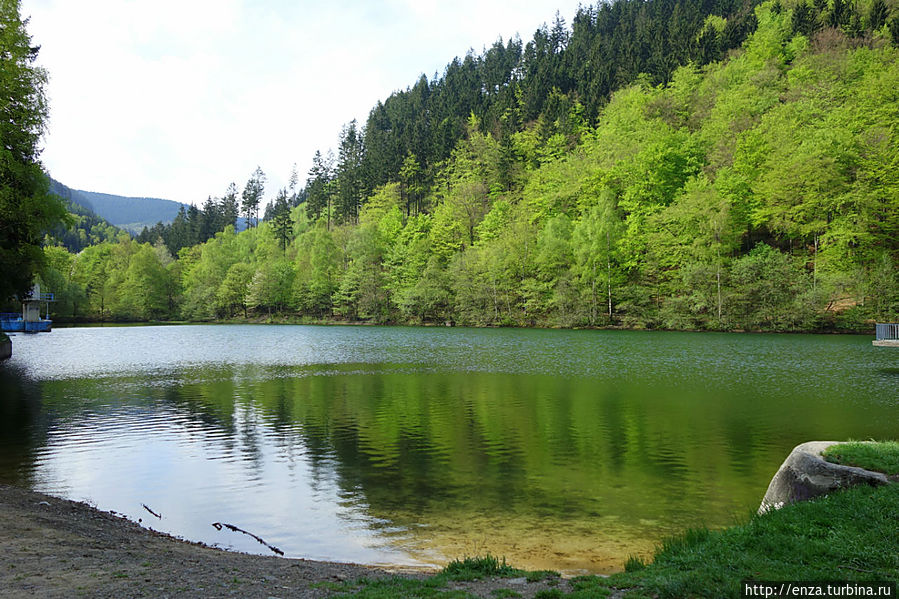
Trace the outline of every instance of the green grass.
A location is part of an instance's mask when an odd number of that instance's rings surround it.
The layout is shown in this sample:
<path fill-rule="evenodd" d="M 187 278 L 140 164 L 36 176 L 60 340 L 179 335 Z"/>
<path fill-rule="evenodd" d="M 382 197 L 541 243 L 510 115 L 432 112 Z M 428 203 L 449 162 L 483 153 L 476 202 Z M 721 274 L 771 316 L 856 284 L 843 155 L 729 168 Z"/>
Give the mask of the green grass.
<path fill-rule="evenodd" d="M 467 581 L 476 580 L 490 576 L 507 577 L 525 576 L 526 572 L 507 565 L 505 558 L 499 558 L 488 553 L 487 555 L 480 557 L 466 557 L 451 561 L 441 572 L 450 580 Z"/>
<path fill-rule="evenodd" d="M 837 444 L 826 449 L 822 455 L 828 461 L 840 464 L 859 467 L 889 475 L 899 475 L 899 442 L 893 441 L 884 442 L 850 442 Z"/>
<path fill-rule="evenodd" d="M 899 517 L 899 484 L 882 487 L 859 487 L 832 494 L 813 501 L 797 503 L 763 515 L 753 515 L 747 523 L 720 531 L 694 530 L 664 542 L 651 563 L 642 569 L 592 581 L 594 585 L 633 589 L 633 596 L 657 596 L 661 598 L 692 597 L 739 597 L 741 580 L 853 580 L 870 581 L 899 579 L 899 541 L 896 534 L 896 522 Z"/>
<path fill-rule="evenodd" d="M 354 588 L 343 594 L 335 595 L 335 597 L 354 597 L 368 599 L 392 599 L 397 597 L 420 598 L 432 598 L 437 597 L 444 599 L 469 598 L 469 594 L 462 591 L 445 589 L 447 579 L 439 574 L 423 580 L 406 578 L 398 576 L 375 579 L 359 579 L 353 584 Z"/>

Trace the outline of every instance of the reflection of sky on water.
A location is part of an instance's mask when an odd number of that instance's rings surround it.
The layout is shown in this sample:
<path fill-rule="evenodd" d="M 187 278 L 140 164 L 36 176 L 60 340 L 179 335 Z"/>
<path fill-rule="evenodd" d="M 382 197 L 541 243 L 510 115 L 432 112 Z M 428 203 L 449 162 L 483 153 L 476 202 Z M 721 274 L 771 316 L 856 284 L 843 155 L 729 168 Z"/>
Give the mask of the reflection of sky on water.
<path fill-rule="evenodd" d="M 401 551 L 383 547 L 376 532 L 379 524 L 366 515 L 364 501 L 340 491 L 333 468 L 312 467 L 302 445 L 273 432 L 256 411 L 245 407 L 234 412 L 233 433 L 196 425 L 175 411 L 165 410 L 155 413 L 127 410 L 87 415 L 71 428 L 51 431 L 49 444 L 40 450 L 35 469 L 34 489 L 89 502 L 104 510 L 114 510 L 149 527 L 213 545 L 255 553 L 268 553 L 265 548 L 249 537 L 226 529 L 218 531 L 210 524 L 224 521 L 261 536 L 288 556 L 370 563 L 411 564 L 417 563 Z M 142 507 L 143 503 L 163 517 L 160 521 Z"/>
<path fill-rule="evenodd" d="M 620 567 L 626 555 L 649 552 L 660 537 L 697 525 L 723 526 L 745 517 L 757 505 L 771 475 L 793 444 L 815 438 L 899 436 L 893 357 L 861 337 L 343 327 L 239 326 L 69 328 L 14 340 L 14 359 L 0 373 L 0 478 L 115 510 L 158 530 L 248 552 L 269 553 L 250 537 L 210 526 L 225 521 L 260 536 L 290 556 L 370 563 L 415 563 L 490 551 L 528 567 L 606 571 Z M 164 515 L 157 520 L 141 503 Z"/>

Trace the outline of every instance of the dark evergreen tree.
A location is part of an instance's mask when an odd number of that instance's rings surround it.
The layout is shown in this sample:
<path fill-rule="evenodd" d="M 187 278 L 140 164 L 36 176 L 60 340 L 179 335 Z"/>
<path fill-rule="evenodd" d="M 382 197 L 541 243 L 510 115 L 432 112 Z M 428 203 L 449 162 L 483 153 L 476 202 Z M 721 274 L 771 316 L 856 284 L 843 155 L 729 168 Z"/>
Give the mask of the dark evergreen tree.
<path fill-rule="evenodd" d="M 260 205 L 264 191 L 265 175 L 261 168 L 257 167 L 249 179 L 242 193 L 242 201 L 241 206 L 249 227 L 258 225 Z"/>
<path fill-rule="evenodd" d="M 333 158 L 329 155 L 324 158 L 319 150 L 313 157 L 313 164 L 309 171 L 305 189 L 306 197 L 306 207 L 307 217 L 313 221 L 325 214 L 328 220 L 328 228 L 330 228 L 331 198 L 332 184 L 331 186 Z"/>
<path fill-rule="evenodd" d="M 829 11 L 825 14 L 825 20 L 830 27 L 841 28 L 849 24 L 852 11 L 852 6 L 848 0 L 833 0 Z"/>
<path fill-rule="evenodd" d="M 167 233 L 163 233 L 163 240 L 167 248 L 172 255 L 177 255 L 181 248 L 188 247 L 191 243 L 191 234 L 188 214 L 183 205 L 170 226 L 166 228 Z"/>
<path fill-rule="evenodd" d="M 343 127 L 340 138 L 338 159 L 336 169 L 337 192 L 335 210 L 338 219 L 343 222 L 356 222 L 364 194 L 364 185 L 362 167 L 363 148 L 362 137 L 357 129 L 356 121 L 354 120 Z"/>
<path fill-rule="evenodd" d="M 267 220 L 271 221 L 272 229 L 282 248 L 285 252 L 293 237 L 293 221 L 291 215 L 291 209 L 287 190 L 282 188 L 279 192 L 274 202 L 271 206 L 271 217 Z"/>
<path fill-rule="evenodd" d="M 872 30 L 878 30 L 886 23 L 889 13 L 884 0 L 874 0 L 870 8 L 868 15 L 868 28 Z"/>
<path fill-rule="evenodd" d="M 226 193 L 221 199 L 220 208 L 223 229 L 227 226 L 236 226 L 237 219 L 239 215 L 238 193 L 236 184 L 232 182 L 228 187 Z"/>
<path fill-rule="evenodd" d="M 187 245 L 194 245 L 199 242 L 200 238 L 201 222 L 201 214 L 196 205 L 191 204 L 187 210 Z"/>
<path fill-rule="evenodd" d="M 807 37 L 811 37 L 820 27 L 820 23 L 818 17 L 818 11 L 804 2 L 800 2 L 793 8 L 792 19 L 792 30 L 796 33 L 801 34 Z"/>

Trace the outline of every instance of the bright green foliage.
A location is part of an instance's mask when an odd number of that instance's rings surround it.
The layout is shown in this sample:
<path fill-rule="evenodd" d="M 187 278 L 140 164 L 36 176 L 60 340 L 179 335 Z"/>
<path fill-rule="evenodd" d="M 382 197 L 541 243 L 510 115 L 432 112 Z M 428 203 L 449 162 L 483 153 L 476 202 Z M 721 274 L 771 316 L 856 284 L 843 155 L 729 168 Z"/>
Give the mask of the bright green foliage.
<path fill-rule="evenodd" d="M 82 287 L 89 303 L 87 314 L 93 318 L 104 319 L 109 315 L 109 308 L 110 288 L 106 283 L 111 278 L 107 269 L 114 245 L 109 243 L 86 247 L 74 259 L 72 279 Z"/>
<path fill-rule="evenodd" d="M 899 504 L 899 485 L 890 485 L 880 488 L 860 487 L 838 492 L 809 502 L 800 502 L 760 516 L 754 514 L 748 523 L 721 531 L 692 530 L 680 537 L 666 540 L 649 566 L 604 579 L 592 577 L 578 580 L 579 586 L 630 588 L 641 596 L 667 598 L 686 597 L 740 597 L 741 580 L 783 580 L 828 581 L 838 572 L 841 580 L 894 580 L 899 574 L 899 561 L 895 548 L 895 514 Z"/>
<path fill-rule="evenodd" d="M 320 222 L 298 240 L 293 290 L 292 305 L 300 312 L 321 317 L 329 314 L 332 306 L 332 297 L 337 288 L 340 267 L 342 258 L 333 238 L 324 223 Z"/>
<path fill-rule="evenodd" d="M 589 321 L 592 326 L 600 323 L 600 314 L 604 313 L 603 322 L 609 323 L 613 316 L 613 284 L 616 289 L 622 283 L 624 276 L 620 266 L 619 241 L 624 232 L 624 224 L 619 214 L 611 190 L 605 189 L 596 200 L 596 204 L 589 206 L 575 225 L 572 235 L 572 244 L 575 261 L 572 272 L 577 275 L 582 289 L 589 289 L 589 294 L 584 303 L 589 306 Z"/>
<path fill-rule="evenodd" d="M 242 308 L 244 316 L 247 317 L 247 299 L 250 282 L 252 281 L 254 273 L 251 266 L 242 262 L 236 262 L 229 268 L 225 277 L 218 289 L 215 298 L 215 307 L 218 314 L 228 317 L 232 316 L 236 308 Z"/>
<path fill-rule="evenodd" d="M 882 442 L 852 442 L 842 443 L 830 446 L 823 452 L 823 456 L 829 461 L 841 464 L 863 468 L 883 473 L 889 475 L 899 475 L 899 441 L 884 441 Z"/>
<path fill-rule="evenodd" d="M 74 267 L 75 257 L 64 248 L 56 246 L 48 246 L 43 249 L 45 259 L 45 263 L 40 275 L 40 282 L 42 290 L 52 290 L 56 301 L 50 305 L 51 314 L 54 318 L 58 315 L 63 315 L 67 317 L 77 318 L 84 315 L 87 302 L 87 295 L 83 286 L 79 285 L 73 278 L 75 273 Z"/>
<path fill-rule="evenodd" d="M 855 43 L 850 36 L 858 13 L 875 22 L 881 9 L 765 3 L 754 10 L 757 27 L 726 61 L 661 68 L 664 84 L 650 75 L 616 91 L 603 107 L 572 99 L 561 82 L 540 91 L 521 88 L 499 114 L 464 93 L 453 98 L 456 116 L 428 130 L 415 115 L 397 112 L 408 97 L 379 106 L 362 132 L 353 122 L 344 128 L 336 167 L 318 153 L 307 182 L 305 207 L 291 210 L 286 192 L 279 193 L 266 223 L 238 235 L 230 228 L 185 251 L 169 267 L 169 317 L 211 318 L 239 311 L 324 319 L 534 326 L 614 326 L 733 330 L 803 330 L 870 327 L 870 320 L 899 318 L 899 116 L 899 51 L 884 43 Z M 569 35 L 560 21 L 524 48 L 494 46 L 488 53 L 493 90 L 500 96 L 508 83 L 502 70 L 525 57 L 528 80 L 537 88 L 542 61 L 528 52 L 591 54 L 579 45 L 587 24 L 608 27 L 606 7 L 580 15 Z M 682 6 L 665 18 L 698 26 L 669 29 L 665 43 L 678 57 L 690 56 L 695 42 L 707 56 L 718 55 L 741 36 L 730 17 L 688 14 Z M 127 273 L 115 247 L 77 257 L 72 280 L 84 286 L 92 314 L 107 317 Z M 440 93 L 424 78 L 409 92 L 421 107 L 478 71 L 479 65 L 471 56 L 448 67 Z M 368 178 L 380 167 L 394 173 L 382 181 Z M 839 18 L 841 30 L 823 28 L 828 18 Z M 95 279 L 102 257 L 109 280 Z"/>
<path fill-rule="evenodd" d="M 278 259 L 260 264 L 249 283 L 246 295 L 246 301 L 248 306 L 257 310 L 270 312 L 283 310 L 291 303 L 294 275 L 293 263 L 285 259 Z"/>
<path fill-rule="evenodd" d="M 183 298 L 181 308 L 183 316 L 199 319 L 215 317 L 216 297 L 219 288 L 232 265 L 238 262 L 249 263 L 251 252 L 255 245 L 257 230 L 248 231 L 239 237 L 231 226 L 207 243 L 192 248 L 181 260 L 187 262 L 182 270 Z"/>
<path fill-rule="evenodd" d="M 162 318 L 170 312 L 168 273 L 159 258 L 159 254 L 147 243 L 136 248 L 130 257 L 122 280 L 116 291 L 115 299 L 112 310 L 114 315 L 131 320 L 146 320 Z"/>

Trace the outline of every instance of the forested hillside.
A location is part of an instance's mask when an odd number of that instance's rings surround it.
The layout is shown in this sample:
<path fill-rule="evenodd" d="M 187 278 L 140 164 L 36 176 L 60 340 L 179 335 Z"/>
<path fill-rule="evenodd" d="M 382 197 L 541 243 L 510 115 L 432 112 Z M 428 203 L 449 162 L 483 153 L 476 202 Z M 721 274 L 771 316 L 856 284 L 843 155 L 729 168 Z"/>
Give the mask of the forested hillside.
<path fill-rule="evenodd" d="M 128 197 L 96 192 L 80 191 L 80 194 L 88 200 L 96 213 L 115 225 L 133 232 L 137 233 L 145 227 L 153 225 L 158 222 L 172 222 L 183 205 L 175 201 L 156 198 L 140 197 Z"/>
<path fill-rule="evenodd" d="M 460 104 L 442 136 L 439 111 L 409 109 L 416 89 L 433 99 L 441 96 L 425 81 L 377 106 L 364 129 L 346 126 L 334 170 L 320 154 L 301 195 L 281 191 L 266 220 L 238 235 L 230 225 L 203 243 L 182 247 L 174 257 L 162 239 L 99 244 L 74 255 L 49 247 L 54 270 L 66 280 L 60 315 L 131 319 L 174 318 L 204 319 L 254 315 L 417 323 L 424 322 L 482 325 L 617 326 L 692 329 L 805 330 L 867 327 L 870 320 L 899 318 L 899 51 L 899 24 L 894 9 L 879 0 L 851 5 L 836 3 L 766 3 L 747 13 L 729 4 L 683 19 L 696 25 L 688 36 L 672 25 L 682 6 L 660 11 L 661 2 L 622 1 L 579 12 L 571 31 L 560 24 L 536 34 L 550 39 L 545 75 L 525 70 L 536 41 L 522 49 L 511 83 L 479 84 L 482 104 Z M 637 28 L 621 44 L 642 38 L 666 51 L 634 54 L 644 61 L 627 68 L 630 54 L 594 61 L 615 38 L 596 32 L 621 31 L 602 23 L 610 15 L 650 15 L 654 10 L 669 28 Z M 375 123 L 394 98 L 409 114 L 381 128 Z M 531 111 L 529 82 L 545 81 L 544 94 Z M 440 81 L 450 81 L 465 62 L 455 61 Z M 509 90 L 508 106 L 492 100 Z M 749 35 L 738 49 L 728 49 L 745 32 Z M 393 161 L 373 166 L 379 154 Z M 243 199 L 254 198 L 250 181 Z M 429 140 L 419 151 L 414 140 Z"/>
<path fill-rule="evenodd" d="M 429 79 L 423 75 L 411 88 L 393 94 L 373 108 L 363 128 L 353 121 L 341 131 L 337 157 L 317 153 L 307 189 L 310 210 L 315 217 L 332 204 L 337 220 L 356 220 L 361 203 L 379 186 L 392 181 L 401 183 L 406 213 L 421 211 L 425 189 L 434 183 L 439 170 L 468 132 L 469 116 L 475 116 L 478 132 L 489 135 L 500 144 L 499 183 L 507 188 L 514 184 L 512 170 L 517 159 L 511 135 L 528 130 L 533 144 L 548 155 L 570 150 L 577 141 L 582 125 L 593 122 L 612 91 L 631 83 L 641 74 L 652 84 L 666 83 L 676 68 L 691 61 L 700 66 L 723 57 L 727 51 L 740 45 L 754 25 L 753 0 L 703 0 L 695 3 L 676 0 L 619 0 L 580 8 L 569 27 L 557 12 L 551 26 L 542 26 L 526 44 L 516 37 L 505 43 L 500 39 L 478 56 L 472 52 L 449 63 L 443 74 Z"/>
<path fill-rule="evenodd" d="M 78 192 L 50 178 L 49 193 L 63 199 L 68 215 L 67 222 L 58 225 L 48 232 L 45 241 L 45 245 L 61 245 L 71 252 L 78 253 L 87 246 L 109 241 L 115 241 L 124 231 L 112 225 L 94 212 L 92 204 L 83 197 L 79 197 Z"/>
<path fill-rule="evenodd" d="M 152 227 L 158 222 L 171 223 L 184 205 L 174 201 L 156 198 L 140 197 L 130 197 L 73 189 L 51 178 L 50 183 L 50 191 L 70 203 L 78 205 L 113 225 L 137 233 L 145 227 Z M 71 211 L 81 214 L 86 211 L 76 209 Z"/>

